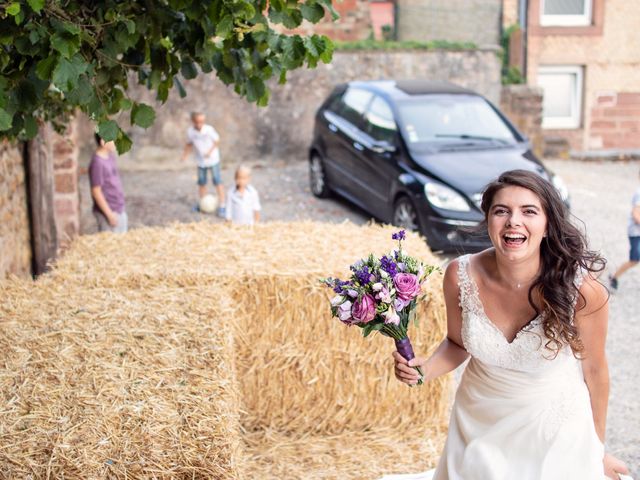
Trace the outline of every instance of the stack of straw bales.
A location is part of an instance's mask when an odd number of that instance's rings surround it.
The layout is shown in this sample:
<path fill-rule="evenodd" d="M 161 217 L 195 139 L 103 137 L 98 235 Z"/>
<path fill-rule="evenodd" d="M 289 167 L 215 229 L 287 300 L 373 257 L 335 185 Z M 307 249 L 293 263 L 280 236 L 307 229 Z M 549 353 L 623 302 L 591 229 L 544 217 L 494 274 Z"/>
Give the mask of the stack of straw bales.
<path fill-rule="evenodd" d="M 238 397 L 231 330 L 221 327 L 230 310 L 224 299 L 205 289 L 154 288 L 143 290 L 113 289 L 90 289 L 45 278 L 33 285 L 25 282 L 8 282 L 0 287 L 0 347 L 2 362 L 0 377 L 0 478 L 63 478 L 86 479 L 109 478 L 246 478 L 241 469 Z"/>
<path fill-rule="evenodd" d="M 48 276 L 29 286 L 14 282 L 4 287 L 3 297 L 24 299 L 10 302 L 10 311 L 20 344 L 22 363 L 4 362 L 10 374 L 2 382 L 13 387 L 12 402 L 30 402 L 31 390 L 15 390 L 20 382 L 47 384 L 35 366 L 25 370 L 31 355 L 42 355 L 51 366 L 61 350 L 78 360 L 78 349 L 92 349 L 92 363 L 82 362 L 85 374 L 76 374 L 71 360 L 59 364 L 57 377 L 72 375 L 75 381 L 59 390 L 66 400 L 80 395 L 96 409 L 110 412 L 111 436 L 92 410 L 65 411 L 71 405 L 54 396 L 40 408 L 57 408 L 60 417 L 74 416 L 75 431 L 89 428 L 98 442 L 107 437 L 113 448 L 92 463 L 88 459 L 97 447 L 70 443 L 59 433 L 52 437 L 48 423 L 59 421 L 53 411 L 33 418 L 33 448 L 22 450 L 17 442 L 9 469 L 40 464 L 45 452 L 63 452 L 54 458 L 86 458 L 73 464 L 93 472 L 122 472 L 135 465 L 148 476 L 188 477 L 187 472 L 215 478 L 375 478 L 384 473 L 422 470 L 433 465 L 441 448 L 450 390 L 445 379 L 411 390 L 394 379 L 392 373 L 392 340 L 383 337 L 362 339 L 358 328 L 348 328 L 329 316 L 328 299 L 333 293 L 317 281 L 323 276 L 347 276 L 350 263 L 370 252 L 381 254 L 395 248 L 390 227 L 335 225 L 308 223 L 266 223 L 250 229 L 205 223 L 135 230 L 124 236 L 104 234 L 79 238 Z M 410 332 L 416 351 L 426 355 L 443 338 L 445 325 L 440 274 L 434 275 L 428 287 L 428 301 L 421 306 L 420 324 Z M 438 263 L 421 238 L 410 234 L 403 248 L 429 263 Z M 147 397 L 124 395 L 137 379 L 160 375 L 164 382 L 143 381 L 157 392 Z M 115 358 L 108 345 L 139 344 L 132 332 L 141 330 L 145 343 L 129 356 Z M 30 415 L 18 408 L 11 419 L 0 417 L 0 436 Z M 136 405 L 136 422 L 132 421 L 124 399 L 143 403 Z M 122 393 L 118 400 L 101 396 L 108 388 Z M 181 367 L 167 372 L 175 358 L 170 355 L 180 355 Z M 241 391 L 236 411 L 223 410 L 238 400 L 236 389 Z M 238 429 L 242 430 L 242 456 L 238 449 Z M 69 473 L 70 463 L 53 463 Z M 45 301 L 45 313 L 34 315 Z M 24 441 L 14 428 L 14 441 Z M 9 344 L 12 333 L 0 337 Z M 118 364 L 117 374 L 106 373 Z M 168 367 L 153 367 L 162 360 Z M 210 360 L 200 358 L 205 349 Z M 113 462 L 104 467 L 106 456 Z M 223 433 L 224 441 L 213 435 Z"/>

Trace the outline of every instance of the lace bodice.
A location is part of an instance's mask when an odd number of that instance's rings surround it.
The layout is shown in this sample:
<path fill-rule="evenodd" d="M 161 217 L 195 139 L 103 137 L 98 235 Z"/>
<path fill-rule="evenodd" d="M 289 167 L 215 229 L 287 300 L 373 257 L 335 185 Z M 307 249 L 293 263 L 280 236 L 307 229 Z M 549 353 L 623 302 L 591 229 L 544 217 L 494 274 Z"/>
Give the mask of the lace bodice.
<path fill-rule="evenodd" d="M 459 290 L 459 304 L 462 310 L 462 324 L 461 333 L 464 346 L 472 356 L 485 363 L 513 370 L 528 371 L 539 371 L 559 361 L 570 361 L 574 358 L 569 347 L 565 346 L 554 360 L 554 352 L 545 347 L 546 340 L 542 326 L 543 315 L 539 315 L 518 332 L 514 340 L 510 343 L 499 328 L 488 318 L 480 299 L 477 284 L 469 272 L 470 255 L 465 255 L 459 258 L 458 278 Z M 583 276 L 579 275 L 576 280 L 578 287 Z"/>

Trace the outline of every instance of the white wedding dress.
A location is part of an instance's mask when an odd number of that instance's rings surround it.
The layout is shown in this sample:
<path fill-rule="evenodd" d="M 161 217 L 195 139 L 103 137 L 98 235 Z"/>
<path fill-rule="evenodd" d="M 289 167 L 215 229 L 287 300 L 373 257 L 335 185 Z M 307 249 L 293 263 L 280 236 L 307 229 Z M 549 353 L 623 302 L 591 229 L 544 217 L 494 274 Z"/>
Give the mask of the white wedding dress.
<path fill-rule="evenodd" d="M 555 358 L 544 346 L 545 341 L 540 316 L 522 329 L 511 344 L 486 315 L 479 296 L 477 284 L 469 273 L 469 254 L 459 259 L 460 305 L 462 309 L 462 340 L 471 358 L 462 376 L 452 410 L 447 441 L 433 480 L 604 480 L 603 462 L 604 448 L 595 431 L 588 389 L 583 378 L 581 362 L 574 357 L 569 347 L 565 347 Z"/>

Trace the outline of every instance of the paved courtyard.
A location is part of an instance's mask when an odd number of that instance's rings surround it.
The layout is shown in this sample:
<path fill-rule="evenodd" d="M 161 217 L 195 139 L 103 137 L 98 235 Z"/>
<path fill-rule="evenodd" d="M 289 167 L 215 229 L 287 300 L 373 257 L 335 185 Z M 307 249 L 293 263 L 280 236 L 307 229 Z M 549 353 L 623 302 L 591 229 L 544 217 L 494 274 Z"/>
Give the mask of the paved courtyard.
<path fill-rule="evenodd" d="M 619 291 L 612 295 L 610 305 L 610 322 L 607 346 L 610 364 L 611 388 L 607 441 L 607 450 L 627 461 L 635 478 L 640 478 L 640 354 L 635 350 L 640 344 L 640 306 L 638 293 L 640 289 L 640 267 L 622 278 Z M 610 269 L 626 260 L 628 252 L 626 229 L 631 196 L 638 183 L 639 163 L 586 163 L 570 161 L 548 161 L 547 165 L 566 180 L 571 192 L 573 213 L 585 226 L 592 248 L 601 252 L 608 260 Z M 185 167 L 171 163 L 165 170 L 150 166 L 147 171 L 138 165 L 122 171 L 131 227 L 203 220 L 220 221 L 213 216 L 196 213 L 191 210 L 196 201 L 195 167 Z M 310 219 L 332 222 L 350 221 L 364 224 L 370 219 L 366 214 L 348 203 L 337 199 L 319 200 L 311 195 L 308 187 L 306 162 L 269 161 L 254 167 L 253 184 L 261 194 L 264 221 Z M 90 211 L 88 180 L 85 174 L 81 179 L 81 193 L 83 200 L 83 233 L 95 232 L 95 224 Z M 233 172 L 228 168 L 223 170 L 223 179 L 226 185 L 231 185 Z"/>

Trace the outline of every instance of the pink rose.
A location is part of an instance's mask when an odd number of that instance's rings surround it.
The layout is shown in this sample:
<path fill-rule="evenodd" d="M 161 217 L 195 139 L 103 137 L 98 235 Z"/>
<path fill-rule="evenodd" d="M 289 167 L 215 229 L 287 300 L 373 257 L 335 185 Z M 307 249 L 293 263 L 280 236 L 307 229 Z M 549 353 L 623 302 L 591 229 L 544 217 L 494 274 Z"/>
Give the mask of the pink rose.
<path fill-rule="evenodd" d="M 416 297 L 421 291 L 421 286 L 416 275 L 407 273 L 398 273 L 394 278 L 394 286 L 395 286 L 398 298 L 404 301 L 409 301 Z"/>
<path fill-rule="evenodd" d="M 367 323 L 375 318 L 376 310 L 375 300 L 370 294 L 365 294 L 359 299 L 354 302 L 351 313 L 353 318 L 357 321 L 361 323 Z"/>

